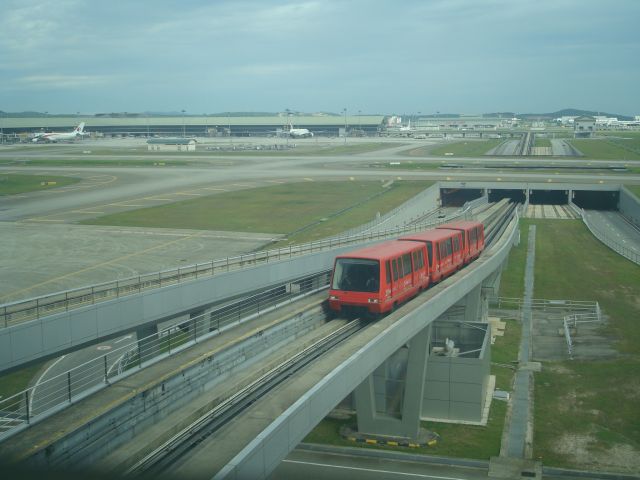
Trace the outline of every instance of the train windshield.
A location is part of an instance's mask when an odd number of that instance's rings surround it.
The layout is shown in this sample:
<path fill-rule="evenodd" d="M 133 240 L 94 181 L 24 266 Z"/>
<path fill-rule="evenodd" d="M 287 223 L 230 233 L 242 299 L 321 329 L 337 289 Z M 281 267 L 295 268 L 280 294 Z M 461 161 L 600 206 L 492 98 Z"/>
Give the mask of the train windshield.
<path fill-rule="evenodd" d="M 380 269 L 378 260 L 373 260 L 350 258 L 338 258 L 336 262 L 332 285 L 332 289 L 337 290 L 367 292 L 377 292 L 379 289 Z"/>

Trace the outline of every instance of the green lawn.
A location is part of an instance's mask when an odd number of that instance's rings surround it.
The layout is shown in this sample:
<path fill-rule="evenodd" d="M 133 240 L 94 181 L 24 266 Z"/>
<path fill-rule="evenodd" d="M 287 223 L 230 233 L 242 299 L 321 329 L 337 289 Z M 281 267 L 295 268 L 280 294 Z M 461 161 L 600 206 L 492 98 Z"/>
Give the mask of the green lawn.
<path fill-rule="evenodd" d="M 640 199 L 640 185 L 625 185 L 625 187 L 633 193 L 634 193 L 637 198 Z"/>
<path fill-rule="evenodd" d="M 535 456 L 542 458 L 546 465 L 576 468 L 620 469 L 620 459 L 616 459 L 616 451 L 628 449 L 637 458 L 640 454 L 640 379 L 640 330 L 637 326 L 640 284 L 640 268 L 610 250 L 594 238 L 580 221 L 528 220 L 523 222 L 523 229 L 532 223 L 536 224 L 535 298 L 597 300 L 609 318 L 609 324 L 602 329 L 605 336 L 615 338 L 621 355 L 617 358 L 603 361 L 582 361 L 544 362 L 543 371 L 535 376 L 535 429 L 534 446 Z M 586 449 L 587 460 L 577 453 Z M 589 465 L 590 461 L 597 461 L 597 465 Z"/>
<path fill-rule="evenodd" d="M 302 182 L 224 193 L 176 203 L 104 216 L 82 222 L 86 224 L 237 231 L 246 232 L 264 232 L 282 234 L 298 233 L 288 240 L 299 242 L 325 237 L 372 220 L 378 211 L 383 214 L 409 199 L 432 184 L 432 182 L 397 181 L 385 189 L 380 182 L 368 181 L 346 182 Z"/>
<path fill-rule="evenodd" d="M 636 151 L 631 149 L 632 145 L 620 140 L 610 140 L 594 138 L 595 139 L 574 139 L 568 140 L 573 146 L 583 153 L 586 158 L 599 159 L 626 160 L 640 160 L 640 150 Z"/>
<path fill-rule="evenodd" d="M 15 174 L 0 174 L 0 196 L 5 195 L 12 195 L 55 188 L 70 185 L 79 182 L 79 178 L 60 176 L 26 175 Z"/>
<path fill-rule="evenodd" d="M 429 154 L 435 156 L 447 156 L 450 152 L 452 157 L 460 156 L 461 157 L 469 157 L 482 156 L 488 151 L 500 144 L 503 140 L 499 139 L 473 140 L 469 139 L 453 143 L 446 144 L 434 149 L 430 150 Z"/>

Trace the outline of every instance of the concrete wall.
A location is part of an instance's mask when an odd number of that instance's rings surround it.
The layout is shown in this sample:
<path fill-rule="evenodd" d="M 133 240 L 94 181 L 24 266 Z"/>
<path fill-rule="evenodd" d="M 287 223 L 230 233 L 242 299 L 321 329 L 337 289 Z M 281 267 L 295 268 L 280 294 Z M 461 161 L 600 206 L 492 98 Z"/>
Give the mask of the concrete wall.
<path fill-rule="evenodd" d="M 637 197 L 626 188 L 622 187 L 620 191 L 620 198 L 619 209 L 621 213 L 637 226 L 640 227 L 640 202 Z"/>
<path fill-rule="evenodd" d="M 461 347 L 461 351 L 474 347 L 482 349 L 477 358 L 470 356 L 458 357 L 430 355 L 427 363 L 426 380 L 423 402 L 422 415 L 423 419 L 434 418 L 462 421 L 481 422 L 490 372 L 490 333 L 487 324 L 477 324 L 485 328 L 485 332 L 480 342 L 463 343 L 453 331 L 450 337 Z M 470 327 L 474 332 L 479 332 L 476 328 Z"/>
<path fill-rule="evenodd" d="M 0 330 L 0 372 L 39 359 L 64 353 L 92 343 L 102 338 L 106 338 L 132 331 L 141 326 L 197 311 L 224 299 L 251 292 L 257 289 L 282 283 L 295 278 L 330 269 L 337 254 L 355 249 L 354 245 L 270 263 L 155 289 L 68 311 L 5 328 Z"/>

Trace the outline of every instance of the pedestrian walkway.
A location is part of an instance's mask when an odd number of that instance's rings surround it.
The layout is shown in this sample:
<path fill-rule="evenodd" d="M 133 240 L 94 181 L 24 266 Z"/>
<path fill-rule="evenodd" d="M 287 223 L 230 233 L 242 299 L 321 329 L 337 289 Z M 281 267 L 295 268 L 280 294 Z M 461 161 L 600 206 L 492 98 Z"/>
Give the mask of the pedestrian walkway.
<path fill-rule="evenodd" d="M 533 372 L 540 369 L 540 363 L 530 362 L 532 339 L 532 304 L 534 285 L 535 243 L 536 226 L 532 224 L 529 228 L 524 284 L 525 283 L 524 299 L 521 312 L 522 318 L 522 334 L 519 352 L 519 363 L 515 378 L 510 410 L 505 427 L 506 432 L 503 436 L 500 455 L 491 459 L 489 477 L 494 478 L 541 478 L 541 466 L 531 461 L 532 453 L 533 424 L 532 405 L 531 401 Z M 521 476 L 514 476 L 517 472 L 521 472 Z"/>

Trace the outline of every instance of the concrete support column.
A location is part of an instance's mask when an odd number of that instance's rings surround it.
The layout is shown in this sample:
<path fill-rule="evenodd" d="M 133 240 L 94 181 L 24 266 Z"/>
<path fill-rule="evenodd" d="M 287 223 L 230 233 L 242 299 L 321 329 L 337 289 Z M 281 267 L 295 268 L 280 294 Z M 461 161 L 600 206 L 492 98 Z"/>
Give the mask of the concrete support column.
<path fill-rule="evenodd" d="M 140 326 L 136 329 L 136 333 L 138 341 L 138 348 L 139 358 L 142 363 L 154 357 L 159 353 L 160 347 L 160 343 L 158 337 L 158 326 L 154 323 L 149 325 Z"/>
<path fill-rule="evenodd" d="M 431 333 L 431 327 L 427 326 L 408 343 L 407 371 L 403 389 L 403 395 L 399 418 L 385 413 L 380 413 L 386 397 L 386 382 L 382 381 L 376 382 L 373 373 L 354 390 L 358 422 L 358 429 L 360 433 L 406 438 L 416 441 L 419 437 L 421 413 L 428 353 Z"/>
<path fill-rule="evenodd" d="M 465 309 L 464 312 L 464 321 L 471 322 L 475 322 L 480 321 L 480 317 L 482 316 L 482 304 L 483 300 L 482 289 L 482 285 L 478 285 L 469 292 L 464 298 Z"/>

